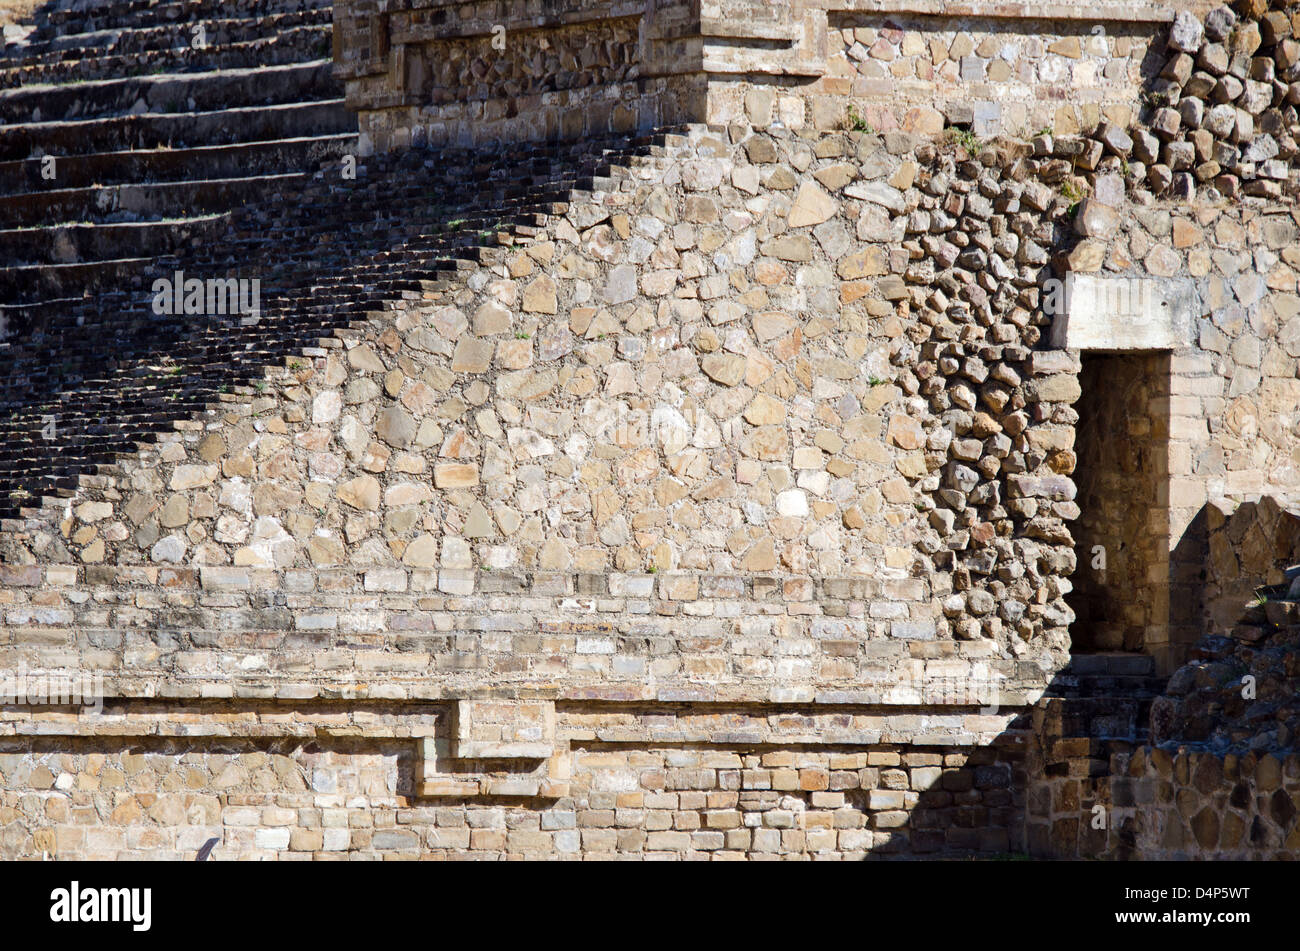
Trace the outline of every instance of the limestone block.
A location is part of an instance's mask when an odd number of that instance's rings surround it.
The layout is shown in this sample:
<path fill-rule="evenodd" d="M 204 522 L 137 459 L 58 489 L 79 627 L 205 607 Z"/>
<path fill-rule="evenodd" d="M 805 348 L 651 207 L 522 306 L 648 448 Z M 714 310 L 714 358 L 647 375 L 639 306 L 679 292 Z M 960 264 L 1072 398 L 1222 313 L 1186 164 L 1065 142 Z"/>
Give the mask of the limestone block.
<path fill-rule="evenodd" d="M 1057 304 L 1051 335 L 1052 346 L 1059 348 L 1105 352 L 1173 350 L 1192 345 L 1195 318 L 1200 314 L 1201 304 L 1195 287 L 1187 280 L 1105 276 L 1069 273 L 1063 287 L 1049 287 L 1045 305 L 1050 310 Z"/>

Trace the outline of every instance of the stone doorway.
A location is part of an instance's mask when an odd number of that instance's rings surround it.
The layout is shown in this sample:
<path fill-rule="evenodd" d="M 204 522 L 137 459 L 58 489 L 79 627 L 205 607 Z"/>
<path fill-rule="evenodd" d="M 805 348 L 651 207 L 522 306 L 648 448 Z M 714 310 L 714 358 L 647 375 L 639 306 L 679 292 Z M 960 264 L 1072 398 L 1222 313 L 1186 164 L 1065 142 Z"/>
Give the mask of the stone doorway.
<path fill-rule="evenodd" d="M 1084 353 L 1082 359 L 1076 440 L 1079 519 L 1073 524 L 1078 562 L 1073 580 L 1074 590 L 1067 599 L 1077 617 L 1072 629 L 1073 653 L 1123 652 L 1155 653 L 1167 643 L 1170 606 L 1168 517 L 1170 354 L 1158 352 Z"/>

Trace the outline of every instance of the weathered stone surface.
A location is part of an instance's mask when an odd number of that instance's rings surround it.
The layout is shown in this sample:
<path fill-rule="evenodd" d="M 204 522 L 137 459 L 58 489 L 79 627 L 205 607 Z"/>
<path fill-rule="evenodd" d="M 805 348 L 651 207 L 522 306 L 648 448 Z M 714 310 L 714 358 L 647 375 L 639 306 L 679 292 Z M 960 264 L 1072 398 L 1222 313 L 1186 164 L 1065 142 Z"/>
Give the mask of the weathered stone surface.
<path fill-rule="evenodd" d="M 1071 274 L 1065 283 L 1064 310 L 1055 319 L 1052 334 L 1053 344 L 1062 348 L 1112 351 L 1125 350 L 1171 350 L 1187 345 L 1191 339 L 1192 320 L 1200 305 L 1194 289 L 1184 284 L 1132 278 L 1103 278 Z"/>
<path fill-rule="evenodd" d="M 1154 855 L 1290 848 L 1292 760 L 1200 758 L 1132 744 L 1132 760 L 1102 762 L 1094 737 L 1054 736 L 1076 711 L 1028 707 L 1066 662 L 1074 636 L 1129 664 L 1186 650 L 1202 618 L 1177 616 L 1188 605 L 1251 598 L 1194 588 L 1201 569 L 1177 547 L 1212 500 L 1294 494 L 1295 360 L 1300 353 L 1294 220 L 1285 201 L 1295 154 L 1292 22 L 1262 9 L 1210 14 L 1205 32 L 1181 13 L 1169 40 L 1149 29 L 1034 36 L 935 15 L 897 23 L 784 8 L 762 20 L 726 11 L 727 41 L 674 36 L 674 55 L 745 62 L 722 83 L 658 60 L 663 20 L 587 8 L 581 25 L 499 5 L 512 43 L 488 54 L 486 25 L 468 22 L 455 38 L 399 0 L 374 17 L 339 2 L 340 62 L 370 150 L 354 187 L 322 165 L 294 222 L 333 215 L 391 237 L 398 252 L 311 280 L 302 319 L 346 303 L 316 345 L 161 431 L 160 437 L 15 518 L 4 534 L 5 663 L 52 655 L 110 672 L 114 731 L 151 740 L 147 759 L 44 713 L 16 712 L 15 729 L 58 737 L 53 753 L 15 742 L 0 757 L 13 854 L 181 854 L 215 826 L 232 857 L 349 852 L 358 857 L 861 857 L 870 852 L 967 850 Z M 1171 316 L 1093 297 L 1056 311 L 1047 281 L 1168 277 L 1196 301 Z M 442 148 L 431 155 L 460 175 L 479 235 L 425 219 L 427 145 L 491 134 L 511 160 Z M 588 134 L 654 129 L 667 103 L 709 113 L 633 154 Z M 538 763 L 455 761 L 451 735 L 496 751 L 540 743 Z M 1087 796 L 1159 822 L 1090 831 Z M 1237 572 L 1276 550 L 1269 536 L 1243 530 L 1229 545 Z M 122 788 L 104 810 L 60 819 L 61 799 Z M 452 252 L 458 264 L 419 284 L 424 246 Z M 1204 710 L 1163 698 L 1188 730 L 1211 732 Z M 1001 685 L 997 715 L 967 690 L 983 673 Z M 314 248 L 325 266 L 350 245 L 342 223 Z M 1222 629 L 1263 656 L 1261 629 L 1231 618 Z M 1098 583 L 1115 618 L 1075 609 Z M 1278 726 L 1232 743 L 1288 744 Z M 1114 351 L 1104 375 L 1077 350 Z M 370 202 L 360 219 L 340 196 L 356 189 Z M 65 79 L 84 67 L 69 59 L 41 65 Z M 1021 146 L 984 137 L 1040 128 Z M 419 108 L 393 106 L 419 78 Z M 1217 559 L 1229 532 L 1206 529 Z M 288 240 L 285 261 L 314 261 Z M 1094 541 L 1111 561 L 1099 578 Z"/>
<path fill-rule="evenodd" d="M 374 510 L 378 508 L 380 495 L 380 485 L 374 477 L 366 475 L 351 480 L 340 487 L 337 493 L 339 499 L 350 507 L 366 510 Z"/>
<path fill-rule="evenodd" d="M 791 228 L 805 227 L 822 223 L 831 218 L 836 212 L 837 204 L 832 197 L 814 183 L 809 182 L 804 184 L 798 193 L 789 215 L 789 224 Z"/>

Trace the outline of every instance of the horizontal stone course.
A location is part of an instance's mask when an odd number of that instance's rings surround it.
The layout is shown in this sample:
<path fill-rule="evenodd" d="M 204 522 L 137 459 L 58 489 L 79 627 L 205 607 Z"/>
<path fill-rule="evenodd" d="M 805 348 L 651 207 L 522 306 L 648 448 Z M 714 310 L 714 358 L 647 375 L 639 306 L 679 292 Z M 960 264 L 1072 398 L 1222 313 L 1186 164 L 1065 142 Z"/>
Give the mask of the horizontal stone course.
<path fill-rule="evenodd" d="M 183 417 L 169 431 L 6 524 L 0 664 L 103 670 L 109 715 L 86 726 L 62 709 L 0 717 L 3 807 L 22 810 L 25 789 L 56 790 L 107 824 L 25 816 L 5 848 L 95 858 L 187 852 L 171 810 L 197 808 L 232 856 L 819 857 L 970 851 L 1126 856 L 1136 827 L 1154 854 L 1245 849 L 1228 827 L 1267 811 L 1269 843 L 1290 836 L 1287 790 L 1270 784 L 1267 805 L 1219 807 L 1226 767 L 1202 752 L 1174 760 L 1172 780 L 1207 797 L 1183 824 L 1155 809 L 1093 836 L 1091 806 L 1131 809 L 1162 789 L 1164 752 L 1142 752 L 1149 670 L 1065 671 L 1075 583 L 1089 552 L 1071 526 L 1083 513 L 1075 436 L 1088 414 L 1088 359 L 1050 347 L 1050 275 L 1160 276 L 1196 287 L 1196 355 L 1172 354 L 1115 454 L 1146 451 L 1162 477 L 1154 499 L 1123 499 L 1156 543 L 1133 551 L 1135 577 L 1155 580 L 1132 647 L 1184 650 L 1197 558 L 1174 549 L 1208 500 L 1294 486 L 1285 426 L 1297 363 L 1288 350 L 1298 263 L 1290 253 L 1296 113 L 1283 22 L 1271 23 L 1260 79 L 1205 85 L 1219 59 L 1185 15 L 1156 38 L 1162 12 L 1144 6 L 1123 17 L 1139 36 L 1008 38 L 999 10 L 980 6 L 981 25 L 898 22 L 844 10 L 813 32 L 781 5 L 718 8 L 694 21 L 705 80 L 639 74 L 686 51 L 682 3 L 656 6 L 654 23 L 576 5 L 543 24 L 507 17 L 507 45 L 471 97 L 456 95 L 470 64 L 490 64 L 490 30 L 449 37 L 415 8 L 341 5 L 341 60 L 377 159 L 356 192 L 325 178 L 301 191 L 324 202 L 266 216 L 309 246 L 363 194 L 386 239 L 445 223 L 453 243 L 377 252 L 375 262 L 303 281 L 293 311 L 317 345 L 282 338 L 259 381 Z M 1000 122 L 989 100 L 943 109 L 898 95 L 925 61 L 963 102 L 988 82 L 1071 90 L 1055 126 L 1019 142 L 979 140 Z M 439 160 L 485 186 L 471 224 L 420 217 Z M 553 143 L 494 154 L 422 146 L 521 132 Z M 714 120 L 638 140 L 562 141 L 661 123 L 669 114 Z M 1136 105 L 1137 64 L 1154 56 L 1165 63 L 1147 110 Z M 105 740 L 137 737 L 163 757 L 146 768 Z M 153 787 L 216 798 L 169 803 L 146 824 Z M 512 71 L 531 50 L 546 67 L 521 85 Z M 706 88 L 714 74 L 745 76 L 723 96 Z M 894 95 L 890 111 L 855 112 L 870 95 Z M 71 752 L 45 753 L 36 736 L 66 737 Z M 609 92 L 644 86 L 632 111 Z M 1227 42 L 1260 51 L 1247 27 Z"/>

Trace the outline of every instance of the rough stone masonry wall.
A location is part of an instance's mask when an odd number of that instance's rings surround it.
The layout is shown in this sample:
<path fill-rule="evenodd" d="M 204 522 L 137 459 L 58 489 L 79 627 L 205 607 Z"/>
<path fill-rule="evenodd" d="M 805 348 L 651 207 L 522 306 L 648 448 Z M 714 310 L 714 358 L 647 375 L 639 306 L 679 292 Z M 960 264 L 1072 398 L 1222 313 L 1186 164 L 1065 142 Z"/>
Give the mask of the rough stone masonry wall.
<path fill-rule="evenodd" d="M 702 131 L 681 151 L 570 207 L 548 232 L 503 267 L 469 273 L 463 287 L 273 372 L 263 395 L 225 405 L 42 512 L 12 544 L 13 624 L 66 633 L 70 650 L 131 651 L 136 629 L 153 647 L 117 673 L 132 694 L 181 678 L 205 684 L 246 670 L 295 683 L 354 679 L 363 669 L 334 650 L 358 633 L 374 639 L 365 670 L 419 683 L 431 664 L 461 688 L 552 683 L 623 697 L 682 689 L 692 698 L 879 699 L 878 678 L 918 659 L 986 663 L 1014 686 L 1044 683 L 1066 647 L 1071 481 L 1075 358 L 1030 348 L 1045 318 L 1030 311 L 1038 268 L 1013 256 L 1045 260 L 1051 226 L 1018 203 L 1045 209 L 1055 198 L 1043 184 L 1000 184 L 992 167 L 909 138 L 844 134 L 810 140 L 735 130 L 737 145 Z M 267 652 L 253 640 L 221 631 L 267 631 L 291 650 Z M 120 585 L 152 589 L 124 600 Z"/>
<path fill-rule="evenodd" d="M 841 717 L 830 723 L 785 717 L 790 740 L 817 729 L 813 745 L 787 746 L 747 743 L 743 716 L 685 715 L 666 708 L 642 714 L 562 711 L 558 729 L 572 739 L 562 786 L 539 801 L 510 776 L 497 777 L 487 794 L 439 798 L 420 787 L 430 777 L 411 737 L 451 735 L 435 704 L 414 708 L 373 703 L 360 710 L 325 705 L 291 714 L 264 707 L 207 709 L 155 704 L 147 714 L 110 710 L 119 734 L 78 739 L 63 736 L 0 740 L 0 849 L 6 855 L 113 861 L 128 854 L 166 860 L 187 858 L 214 837 L 216 859 L 507 859 L 832 860 L 964 850 L 998 853 L 1021 849 L 1022 778 L 1015 750 L 864 744 Z M 475 763 L 461 761 L 456 774 L 435 777 L 441 786 L 467 782 Z"/>
<path fill-rule="evenodd" d="M 475 810 L 483 796 L 526 799 L 517 819 L 530 827 L 539 800 L 607 813 L 610 800 L 574 781 L 586 732 L 650 749 L 645 764 L 733 770 L 797 769 L 800 791 L 836 755 L 939 755 L 910 765 L 930 771 L 964 750 L 1024 739 L 1019 716 L 1066 658 L 1074 496 L 1077 354 L 1047 349 L 1038 289 L 1045 269 L 1188 277 L 1200 283 L 1209 316 L 1197 323 L 1200 344 L 1172 356 L 1170 526 L 1209 495 L 1220 473 L 1226 495 L 1293 482 L 1286 414 L 1296 411 L 1287 301 L 1295 301 L 1294 217 L 1278 212 L 1294 147 L 1290 86 L 1279 80 L 1205 143 L 1219 167 L 1204 190 L 1178 167 L 1190 135 L 1158 111 L 1159 135 L 1105 125 L 1089 138 L 1041 137 L 1030 147 L 939 147 L 911 135 L 702 129 L 573 203 L 507 265 L 468 272 L 464 284 L 332 341 L 268 375 L 265 391 L 237 397 L 39 511 L 6 540 L 4 666 L 99 668 L 121 710 L 80 736 L 76 720 L 11 714 L 15 774 L 35 775 L 39 756 L 108 746 L 104 734 L 158 738 L 205 720 L 202 704 L 149 721 L 149 697 L 279 704 L 240 713 L 239 734 L 267 718 L 283 737 L 312 704 L 333 704 L 365 741 L 417 748 L 409 794 Z M 879 780 L 892 795 L 857 810 L 864 828 L 894 844 L 918 838 L 920 795 L 941 783 L 943 847 L 969 845 L 964 829 L 1008 805 L 988 773 L 963 790 L 917 770 Z M 1249 160 L 1244 113 L 1266 129 L 1282 167 Z M 39 825 L 48 799 L 14 790 L 20 831 Z M 1266 419 L 1251 447 L 1206 421 Z M 984 715 L 969 683 L 1000 680 L 999 711 Z M 86 827 L 114 827 L 108 798 L 78 813 Z M 42 766 L 64 786 L 81 782 L 76 759 Z M 739 758 L 706 765 L 693 745 L 722 746 Z M 808 854 L 808 836 L 779 839 L 785 855 Z M 715 779 L 702 773 L 681 788 L 705 794 Z M 714 718 L 697 730 L 680 729 L 680 716 Z M 390 717 L 363 708 L 380 700 L 399 704 Z M 854 851 L 866 840 L 836 837 L 834 849 Z M 1290 53 L 1275 30 L 1270 61 Z M 262 769 L 254 754 L 232 776 Z M 907 840 L 894 830 L 913 806 Z M 43 852 L 21 831 L 19 851 Z"/>
<path fill-rule="evenodd" d="M 644 0 L 549 5 L 544 14 L 525 2 L 478 4 L 457 0 L 342 0 L 336 6 L 336 57 L 368 144 L 383 150 L 428 142 L 482 142 L 500 139 L 569 137 L 689 121 L 825 130 L 844 128 L 848 105 L 873 129 L 934 135 L 950 124 L 971 127 L 978 135 L 1005 134 L 1026 138 L 1045 126 L 1068 135 L 1091 130 L 1104 118 L 1125 128 L 1136 116 L 1142 92 L 1162 62 L 1163 35 L 1178 9 L 1203 14 L 1214 4 L 1207 1 L 1007 4 L 980 0 L 957 8 L 932 0 L 812 0 L 795 4 L 734 0 L 648 4 Z"/>
<path fill-rule="evenodd" d="M 1286 509 L 1270 496 L 1235 507 L 1211 505 L 1207 511 L 1207 546 L 1209 551 L 1205 583 L 1207 633 L 1228 632 L 1241 621 L 1247 606 L 1256 600 L 1256 591 L 1260 586 L 1284 583 L 1285 569 L 1300 562 L 1300 515 Z"/>
<path fill-rule="evenodd" d="M 1201 303 L 1185 343 L 1170 357 L 1168 487 L 1153 499 L 1152 507 L 1168 541 L 1169 561 L 1151 567 L 1168 580 L 1169 612 L 1153 619 L 1143 639 L 1149 650 L 1176 664 L 1181 649 L 1201 634 L 1199 577 L 1205 566 L 1204 508 L 1210 499 L 1239 501 L 1265 494 L 1294 498 L 1298 476 L 1292 455 L 1296 390 L 1294 344 L 1300 300 L 1296 295 L 1297 230 L 1294 205 L 1295 79 L 1300 78 L 1294 10 L 1269 12 L 1256 23 L 1222 7 L 1208 15 L 1205 27 L 1189 17 L 1175 24 L 1172 52 L 1155 84 L 1150 112 L 1151 130 L 1120 137 L 1109 123 L 1099 127 L 1098 138 L 1107 142 L 1097 161 L 1125 178 L 1131 191 L 1133 226 L 1122 230 L 1106 211 L 1094 218 L 1093 210 L 1115 204 L 1107 195 L 1120 191 L 1119 180 L 1099 175 L 1078 210 L 1075 230 L 1084 236 L 1065 262 L 1070 270 L 1186 279 Z M 1240 201 L 1242 193 L 1264 201 Z"/>
<path fill-rule="evenodd" d="M 1066 641 L 1064 523 L 1071 488 L 1029 443 L 1039 419 L 1048 433 L 1074 391 L 1069 357 L 1028 351 L 1014 322 L 995 322 L 986 289 L 948 278 L 951 294 L 974 299 L 987 328 L 961 306 L 950 323 L 924 270 L 888 246 L 898 230 L 962 210 L 944 195 L 970 193 L 976 222 L 993 207 L 975 188 L 985 166 L 944 158 L 931 179 L 911 156 L 934 160 L 933 146 L 852 133 L 819 140 L 740 134 L 736 145 L 701 130 L 676 150 L 570 209 L 504 268 L 468 274 L 464 286 L 271 372 L 264 393 L 232 400 L 32 518 L 25 533 L 9 537 L 5 664 L 103 669 L 111 698 L 275 699 L 283 704 L 404 697 L 448 704 L 493 689 L 514 703 L 590 704 L 595 723 L 623 715 L 601 703 L 740 704 L 747 720 L 717 742 L 781 748 L 812 762 L 838 744 L 849 755 L 990 747 L 1048 680 Z M 572 766 L 562 730 L 500 778 L 512 795 L 561 799 Z M 456 745 L 434 755 L 417 793 L 462 798 L 494 794 L 496 780 L 463 764 L 482 758 Z M 1010 841 L 968 833 L 981 797 L 960 787 L 949 820 L 937 821 L 927 847 Z M 884 796 L 862 826 L 896 838 L 900 796 Z M 807 717 L 815 727 L 786 738 L 782 724 Z M 891 217 L 887 207 L 910 201 L 921 218 Z M 989 680 L 1000 680 L 997 698 L 971 694 Z M 482 711 L 458 713 L 472 732 Z M 926 323 L 906 319 L 931 300 Z"/>
<path fill-rule="evenodd" d="M 1035 777 L 1027 796 L 1027 849 L 1034 855 L 1117 860 L 1295 860 L 1300 854 L 1300 757 L 1293 753 L 1216 753 L 1208 750 L 1151 748 L 1123 749 L 1124 745 L 1064 739 L 1061 743 L 1059 769 L 1043 778 Z"/>
<path fill-rule="evenodd" d="M 336 75 L 347 81 L 349 107 L 357 111 L 363 150 L 443 144 L 471 145 L 503 140 L 555 140 L 643 130 L 691 120 L 702 114 L 704 85 L 688 63 L 699 60 L 699 40 L 691 35 L 692 10 L 688 0 L 648 4 L 642 0 L 568 0 L 540 5 L 518 1 L 489 4 L 460 0 L 340 0 L 334 7 Z"/>
<path fill-rule="evenodd" d="M 1036 4 L 966 3 L 957 8 L 930 0 L 891 3 L 824 0 L 802 5 L 805 75 L 797 84 L 753 74 L 731 76 L 711 89 L 709 121 L 723 122 L 742 117 L 761 127 L 774 120 L 796 127 L 836 128 L 843 122 L 846 103 L 852 103 L 861 119 L 876 129 L 938 133 L 947 124 L 966 126 L 980 135 L 1008 134 L 1027 139 L 1044 126 L 1069 135 L 1093 129 L 1102 118 L 1126 127 L 1137 114 L 1140 94 L 1163 47 L 1164 33 L 1176 10 L 1208 10 L 1205 3 Z M 742 0 L 705 5 L 730 19 L 743 20 L 748 4 Z M 710 61 L 706 46 L 706 62 L 728 73 L 729 50 L 718 50 Z M 771 51 L 754 51 L 755 59 L 771 63 Z"/>

